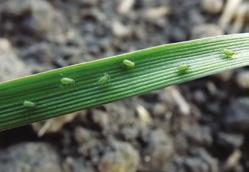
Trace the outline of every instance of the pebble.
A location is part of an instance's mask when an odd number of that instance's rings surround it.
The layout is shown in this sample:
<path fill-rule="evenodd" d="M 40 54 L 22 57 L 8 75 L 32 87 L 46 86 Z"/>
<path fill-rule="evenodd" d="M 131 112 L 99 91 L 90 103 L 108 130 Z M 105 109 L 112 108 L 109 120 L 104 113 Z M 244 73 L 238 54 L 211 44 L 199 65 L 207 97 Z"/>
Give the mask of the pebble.
<path fill-rule="evenodd" d="M 117 102 L 105 105 L 106 110 L 108 114 L 108 118 L 110 123 L 109 127 L 113 126 L 122 125 L 133 124 L 136 119 L 135 108 L 133 103 L 130 102 L 134 102 L 129 99 L 121 102 Z"/>
<path fill-rule="evenodd" d="M 170 0 L 158 0 L 154 1 L 148 0 L 137 0 L 137 4 L 139 5 L 140 3 L 142 7 L 143 6 L 145 8 L 153 7 L 168 6 L 170 2 Z"/>
<path fill-rule="evenodd" d="M 231 171 L 233 170 L 237 172 L 237 171 L 240 172 L 243 170 L 241 169 L 239 164 L 240 162 L 240 160 L 242 156 L 242 152 L 238 149 L 234 151 L 227 159 L 225 163 L 223 169 L 224 167 L 225 171 Z"/>
<path fill-rule="evenodd" d="M 239 87 L 243 89 L 249 89 L 249 71 L 241 71 L 239 72 L 238 73 L 238 74 L 236 78 L 236 81 Z"/>
<path fill-rule="evenodd" d="M 125 1 L 121 1 L 118 7 L 118 12 L 121 14 L 125 14 L 129 12 L 132 8 L 134 5 L 136 0 L 123 0 Z"/>
<path fill-rule="evenodd" d="M 184 163 L 186 167 L 187 170 L 191 172 L 209 172 L 209 169 L 208 164 L 204 163 L 201 159 L 195 158 L 187 158 Z"/>
<path fill-rule="evenodd" d="M 207 101 L 207 97 L 205 93 L 201 90 L 197 90 L 193 93 L 194 101 L 195 99 L 196 103 L 201 104 L 205 104 Z"/>
<path fill-rule="evenodd" d="M 96 172 L 96 171 L 93 166 L 93 165 L 89 163 L 84 159 L 80 157 L 81 158 L 76 158 L 76 159 L 71 157 L 67 157 L 63 163 L 63 172 Z"/>
<path fill-rule="evenodd" d="M 165 134 L 163 130 L 159 129 L 156 130 L 151 132 L 146 136 L 147 138 L 146 140 L 148 145 L 144 152 L 149 158 L 150 156 L 150 161 L 147 162 L 147 166 L 151 169 L 155 169 L 155 171 L 164 169 L 163 170 L 167 171 L 169 167 L 169 163 L 171 162 L 173 153 L 174 153 L 174 146 L 172 141 L 170 137 L 166 134 Z"/>
<path fill-rule="evenodd" d="M 208 154 L 205 149 L 193 149 L 191 154 L 187 156 L 179 156 L 175 157 L 173 167 L 171 171 L 177 172 L 181 171 L 182 172 L 218 172 L 219 170 L 219 166 L 217 159 Z"/>
<path fill-rule="evenodd" d="M 211 14 L 215 14 L 220 13 L 223 8 L 224 4 L 224 1 L 222 0 L 202 0 L 201 3 L 202 9 L 207 12 Z"/>
<path fill-rule="evenodd" d="M 218 22 L 220 27 L 224 29 L 227 29 L 228 26 L 231 21 L 236 13 L 236 12 L 238 9 L 240 5 L 243 0 L 227 0 L 227 1 L 221 16 Z"/>
<path fill-rule="evenodd" d="M 158 19 L 157 20 L 170 14 L 170 9 L 167 7 L 155 7 L 157 8 L 152 8 L 142 11 L 142 16 L 147 19 L 150 20 L 154 20 Z"/>
<path fill-rule="evenodd" d="M 172 96 L 172 97 L 174 100 L 176 104 L 178 109 L 179 109 L 179 112 L 183 115 L 189 115 L 191 110 L 190 104 L 188 102 L 182 94 L 177 87 L 175 87 L 171 86 L 173 87 L 168 87 L 167 90 L 169 91 L 169 95 Z"/>
<path fill-rule="evenodd" d="M 207 164 L 208 166 L 208 171 L 206 172 L 217 172 L 219 171 L 218 160 L 214 157 L 211 156 L 205 149 L 201 148 L 197 148 L 192 150 L 192 156 L 198 159 L 202 160 L 203 165 L 204 164 Z"/>
<path fill-rule="evenodd" d="M 215 75 L 216 77 L 220 79 L 224 82 L 226 82 L 232 79 L 233 77 L 233 70 L 226 70 L 228 71 L 224 71 L 219 74 Z"/>
<path fill-rule="evenodd" d="M 44 143 L 21 143 L 23 144 L 19 144 L 8 147 L 7 149 L 0 152 L 0 172 L 46 172 L 50 171 L 55 172 L 62 172 L 61 169 L 57 152 L 49 145 Z"/>
<path fill-rule="evenodd" d="M 185 130 L 185 136 L 189 142 L 191 146 L 192 145 L 199 145 L 210 146 L 213 142 L 212 134 L 210 130 L 210 128 L 206 127 L 193 126 L 190 128 Z"/>
<path fill-rule="evenodd" d="M 108 128 L 109 118 L 108 119 L 108 114 L 106 112 L 98 110 L 93 110 L 92 113 L 92 119 L 93 121 L 96 126 L 97 127 L 103 129 Z"/>
<path fill-rule="evenodd" d="M 89 141 L 92 137 L 92 133 L 88 130 L 82 127 L 76 127 L 74 131 L 74 137 L 77 143 L 80 144 L 80 145 L 85 143 Z"/>
<path fill-rule="evenodd" d="M 129 141 L 133 141 L 138 137 L 139 133 L 139 127 L 136 125 L 132 126 L 127 126 L 123 127 L 120 131 L 121 136 L 126 140 Z"/>
<path fill-rule="evenodd" d="M 0 82 L 3 81 L 14 79 L 19 77 L 28 75 L 31 73 L 29 69 L 29 67 L 25 66 L 25 65 L 17 56 L 9 41 L 6 39 L 1 38 L 0 41 L 0 57 L 1 61 L 0 66 Z"/>
<path fill-rule="evenodd" d="M 137 105 L 136 108 L 137 114 L 138 112 L 138 117 L 141 122 L 142 123 L 146 125 L 150 124 L 152 120 L 151 115 L 145 107 L 141 105 Z"/>
<path fill-rule="evenodd" d="M 138 169 L 138 167 L 140 160 L 138 152 L 129 144 L 128 143 L 116 142 L 114 144 L 114 151 L 106 152 L 101 159 L 98 165 L 99 172 L 136 172 Z"/>
<path fill-rule="evenodd" d="M 99 162 L 100 156 L 103 152 L 104 151 L 108 151 L 109 149 L 104 143 L 97 139 L 93 137 L 92 138 L 92 139 L 85 141 L 83 145 L 82 143 L 78 149 L 79 154 L 84 158 L 88 158 L 91 157 L 92 161 L 92 162 L 96 163 Z"/>
<path fill-rule="evenodd" d="M 120 38 L 124 38 L 130 36 L 132 32 L 132 31 L 130 27 L 125 25 L 118 21 L 114 21 L 112 24 L 112 30 L 114 35 Z"/>
<path fill-rule="evenodd" d="M 218 26 L 213 24 L 200 24 L 202 25 L 198 25 L 194 27 L 193 27 L 191 35 L 191 39 L 205 38 L 206 37 L 222 35 L 224 34 L 224 30 Z"/>
<path fill-rule="evenodd" d="M 99 0 L 78 0 L 79 4 L 85 6 L 96 6 L 99 2 Z"/>
<path fill-rule="evenodd" d="M 78 113 L 72 113 L 67 115 L 54 118 L 48 120 L 35 123 L 32 124 L 32 128 L 37 132 L 38 137 L 41 137 L 47 134 L 52 133 L 56 133 L 63 129 L 64 126 L 69 123 L 73 121 L 78 115 Z"/>
<path fill-rule="evenodd" d="M 242 132 L 248 131 L 249 129 L 249 98 L 247 97 L 240 97 L 242 98 L 233 99 L 227 107 L 226 114 L 224 119 L 224 123 L 233 128 Z"/>
<path fill-rule="evenodd" d="M 221 133 L 218 133 L 217 138 L 217 140 L 218 144 L 224 147 L 225 147 L 230 150 L 233 149 L 239 148 L 244 142 L 244 137 L 242 135 L 238 134 Z"/>
<path fill-rule="evenodd" d="M 15 17 L 19 19 L 19 22 L 17 23 L 13 20 L 9 19 L 14 25 L 14 27 L 19 28 L 23 33 L 24 34 L 32 35 L 34 37 L 39 37 L 37 38 L 46 37 L 48 40 L 58 42 L 63 42 L 65 38 L 64 37 L 64 33 L 66 26 L 66 22 L 64 18 L 60 13 L 60 12 L 53 8 L 47 1 L 39 0 L 9 0 L 11 1 L 7 1 L 2 5 L 4 8 L 0 10 L 4 13 L 15 18 Z"/>

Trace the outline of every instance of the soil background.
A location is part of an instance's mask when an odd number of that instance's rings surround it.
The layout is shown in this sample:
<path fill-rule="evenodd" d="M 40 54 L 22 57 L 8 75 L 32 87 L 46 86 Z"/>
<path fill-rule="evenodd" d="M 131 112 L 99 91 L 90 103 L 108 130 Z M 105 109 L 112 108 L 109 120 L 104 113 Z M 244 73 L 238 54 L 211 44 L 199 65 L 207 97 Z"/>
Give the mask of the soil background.
<path fill-rule="evenodd" d="M 139 172 L 249 172 L 249 71 L 247 67 L 231 71 L 226 71 L 220 74 L 204 78 L 177 86 L 170 87 L 139 96 L 61 117 L 10 130 L 0 133 L 0 172 Z M 211 36 L 249 31 L 249 1 L 245 0 L 0 0 L 0 81 L 7 80 L 52 69 L 141 49 L 153 46 Z"/>

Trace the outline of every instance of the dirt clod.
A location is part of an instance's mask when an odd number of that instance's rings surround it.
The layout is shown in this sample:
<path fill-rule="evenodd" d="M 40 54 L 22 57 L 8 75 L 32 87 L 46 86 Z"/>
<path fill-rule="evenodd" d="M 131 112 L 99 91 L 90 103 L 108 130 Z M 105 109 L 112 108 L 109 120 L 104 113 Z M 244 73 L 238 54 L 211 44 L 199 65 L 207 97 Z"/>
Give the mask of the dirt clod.
<path fill-rule="evenodd" d="M 45 172 L 49 171 L 58 172 L 62 172 L 60 166 L 58 154 L 54 150 L 50 145 L 43 143 L 22 143 L 24 144 L 20 144 L 12 146 L 3 151 L 0 152 L 0 172 L 19 172 L 20 170 L 23 172 Z"/>

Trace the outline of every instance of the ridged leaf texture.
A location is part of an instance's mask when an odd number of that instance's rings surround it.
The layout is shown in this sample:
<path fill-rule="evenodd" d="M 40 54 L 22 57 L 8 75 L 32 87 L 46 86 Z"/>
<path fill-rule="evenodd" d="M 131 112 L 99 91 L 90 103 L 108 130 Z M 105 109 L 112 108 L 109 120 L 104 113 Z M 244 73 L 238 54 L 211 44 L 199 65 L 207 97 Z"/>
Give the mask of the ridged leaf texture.
<path fill-rule="evenodd" d="M 104 104 L 144 93 L 171 85 L 181 83 L 214 74 L 224 70 L 245 66 L 249 64 L 249 34 L 236 34 L 234 35 L 220 36 L 160 46 L 133 52 L 86 63 L 79 64 L 42 73 L 6 82 L 0 83 L 0 130 L 4 130 L 59 116 Z M 231 56 L 227 57 L 226 52 L 230 51 Z M 128 67 L 123 64 L 128 64 Z"/>

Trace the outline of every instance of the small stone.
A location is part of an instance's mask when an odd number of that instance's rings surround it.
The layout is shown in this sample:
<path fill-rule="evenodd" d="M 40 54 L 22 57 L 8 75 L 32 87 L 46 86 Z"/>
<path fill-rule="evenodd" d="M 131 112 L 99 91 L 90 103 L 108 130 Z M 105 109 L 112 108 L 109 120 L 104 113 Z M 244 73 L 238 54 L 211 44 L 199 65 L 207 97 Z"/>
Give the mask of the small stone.
<path fill-rule="evenodd" d="M 231 127 L 240 131 L 248 131 L 249 129 L 249 98 L 245 97 L 243 98 L 239 98 L 232 100 L 228 106 L 227 107 L 226 115 L 224 121 L 225 124 L 231 126 Z"/>
<path fill-rule="evenodd" d="M 80 157 L 80 158 L 75 159 L 71 157 L 67 157 L 65 161 L 64 163 L 63 161 L 63 172 L 94 172 L 96 171 L 93 166 L 89 162 L 84 159 Z"/>
<path fill-rule="evenodd" d="M 131 10 L 135 3 L 135 0 L 124 0 L 122 1 L 121 1 L 118 7 L 118 12 L 121 14 L 126 14 Z"/>
<path fill-rule="evenodd" d="M 170 2 L 170 0 L 158 0 L 154 1 L 148 0 L 136 0 L 137 5 L 139 5 L 144 8 L 156 7 L 169 6 Z"/>
<path fill-rule="evenodd" d="M 159 103 L 153 106 L 153 113 L 155 116 L 155 117 L 164 115 L 165 113 L 166 115 L 167 110 L 167 106 L 166 105 L 162 103 Z"/>
<path fill-rule="evenodd" d="M 176 170 L 174 171 L 179 171 L 186 172 L 184 171 L 191 172 L 217 172 L 219 171 L 219 167 L 218 160 L 207 153 L 205 149 L 198 149 L 193 148 L 195 149 L 190 149 L 190 155 L 186 156 L 182 156 L 174 158 L 174 164 L 173 164 Z"/>
<path fill-rule="evenodd" d="M 124 139 L 129 141 L 133 141 L 138 137 L 139 131 L 139 127 L 138 129 L 137 125 L 133 125 L 135 126 L 126 126 L 122 128 L 120 132 L 121 132 L 122 137 L 124 137 Z"/>
<path fill-rule="evenodd" d="M 0 39 L 0 57 L 1 61 L 0 66 L 0 82 L 3 81 L 19 78 L 18 77 L 29 75 L 31 72 L 27 66 L 18 58 L 11 45 L 9 41 L 5 39 Z"/>
<path fill-rule="evenodd" d="M 206 87 L 208 91 L 211 95 L 217 95 L 218 91 L 218 89 L 214 82 L 208 81 Z"/>
<path fill-rule="evenodd" d="M 111 125 L 108 127 L 115 127 L 118 129 L 117 127 L 120 125 L 124 126 L 125 125 L 133 124 L 137 119 L 136 117 L 134 104 L 130 102 L 133 102 L 132 99 L 128 99 L 121 102 L 117 102 L 108 104 L 104 106 L 108 114 L 109 124 Z"/>
<path fill-rule="evenodd" d="M 61 168 L 59 162 L 59 158 L 56 152 L 50 145 L 43 143 L 24 143 L 8 147 L 6 150 L 0 152 L 0 172 L 20 172 L 20 170 L 23 172 L 46 172 L 50 171 L 57 172 L 61 172 Z"/>
<path fill-rule="evenodd" d="M 38 137 L 41 137 L 47 134 L 52 133 L 56 133 L 60 131 L 65 125 L 73 121 L 79 114 L 79 113 L 75 112 L 77 113 L 73 113 L 66 115 L 54 118 L 44 121 L 31 124 L 35 132 L 37 132 Z"/>
<path fill-rule="evenodd" d="M 90 140 L 92 136 L 92 133 L 88 130 L 82 127 L 76 127 L 75 131 L 74 132 L 74 137 L 78 144 L 83 144 Z"/>
<path fill-rule="evenodd" d="M 242 3 L 236 8 L 234 16 L 231 17 L 234 17 L 232 27 L 231 25 L 231 29 L 229 29 L 230 32 L 228 33 L 238 33 L 242 32 L 244 26 L 247 21 L 247 14 L 249 10 L 248 2 L 244 3 Z"/>
<path fill-rule="evenodd" d="M 5 14 L 13 17 L 11 18 L 18 18 L 18 22 L 15 21 L 17 20 L 9 21 L 13 23 L 14 27 L 20 28 L 22 34 L 26 34 L 35 37 L 40 37 L 38 38 L 44 37 L 51 41 L 60 42 L 64 41 L 64 33 L 66 26 L 66 21 L 62 14 L 50 5 L 47 1 L 39 0 L 12 0 L 10 1 L 6 1 L 2 6 L 1 4 L 0 10 Z"/>
<path fill-rule="evenodd" d="M 91 157 L 93 162 L 99 162 L 100 158 L 100 154 L 102 154 L 104 150 L 109 150 L 109 148 L 104 143 L 99 140 L 98 141 L 95 137 L 91 137 L 93 138 L 89 140 L 85 140 L 85 143 L 80 145 L 80 148 L 79 146 L 78 151 L 82 156 L 88 158 L 86 157 Z"/>
<path fill-rule="evenodd" d="M 189 141 L 191 145 L 203 145 L 208 146 L 212 144 L 213 142 L 212 136 L 211 133 L 210 128 L 206 127 L 202 127 L 194 126 L 190 128 L 185 130 L 185 133 L 184 131 L 185 136 Z"/>
<path fill-rule="evenodd" d="M 217 77 L 223 81 L 226 82 L 232 79 L 233 75 L 233 70 L 226 70 L 228 71 L 224 71 L 219 74 L 215 75 Z"/>
<path fill-rule="evenodd" d="M 114 147 L 115 150 L 114 151 L 106 152 L 102 158 L 101 159 L 99 165 L 98 163 L 98 168 L 100 172 L 136 172 L 138 169 L 139 162 L 140 160 L 138 152 L 129 144 L 127 143 L 115 142 Z"/>
<path fill-rule="evenodd" d="M 247 10 L 245 16 L 245 18 L 248 22 L 249 18 L 249 2 L 243 2 L 245 3 L 241 4 L 243 7 L 244 5 Z"/>
<path fill-rule="evenodd" d="M 193 172 L 209 172 L 209 169 L 208 164 L 207 164 L 200 159 L 196 158 L 187 158 L 184 163 L 186 167 L 187 170 Z"/>
<path fill-rule="evenodd" d="M 216 14 L 220 12 L 221 12 L 222 8 L 223 8 L 224 4 L 223 0 L 202 0 L 201 3 L 202 9 L 207 12 L 211 14 Z"/>
<path fill-rule="evenodd" d="M 196 102 L 196 103 L 201 104 L 205 104 L 207 101 L 207 97 L 205 93 L 201 90 L 197 90 L 193 93 L 194 99 Z"/>
<path fill-rule="evenodd" d="M 193 149 L 192 152 L 192 156 L 193 156 L 195 160 L 201 160 L 203 166 L 204 165 L 208 167 L 207 169 L 205 168 L 207 171 L 202 171 L 205 172 L 218 172 L 219 167 L 218 160 L 214 157 L 211 156 L 205 149 L 201 148 L 196 148 L 198 149 Z M 200 169 L 199 171 L 201 171 Z M 196 172 L 198 172 L 197 170 Z"/>
<path fill-rule="evenodd" d="M 224 30 L 218 26 L 213 24 L 201 24 L 203 25 L 198 25 L 193 28 L 192 31 L 191 35 L 191 39 L 195 39 L 207 37 L 214 36 L 222 35 L 224 34 Z"/>
<path fill-rule="evenodd" d="M 171 86 L 172 87 L 168 87 L 167 90 L 168 90 L 170 95 L 174 100 L 180 113 L 183 115 L 189 115 L 191 110 L 190 104 L 188 102 L 182 94 L 177 87 Z M 182 67 L 179 72 L 189 72 L 191 70 L 189 66 L 189 65 L 185 66 L 182 66 Z"/>
<path fill-rule="evenodd" d="M 130 27 L 129 26 L 125 26 L 125 25 L 118 21 L 114 21 L 116 22 L 113 22 L 112 26 L 112 30 L 114 35 L 120 38 L 124 38 L 129 36 L 130 34 L 131 36 L 132 31 Z"/>
<path fill-rule="evenodd" d="M 94 6 L 98 4 L 99 2 L 99 0 L 78 0 L 79 4 L 85 6 Z"/>
<path fill-rule="evenodd" d="M 109 121 L 108 114 L 107 114 L 103 111 L 97 110 L 93 110 L 92 113 L 92 119 L 95 125 L 100 128 L 103 129 L 108 128 Z"/>
<path fill-rule="evenodd" d="M 242 146 L 244 139 L 242 135 L 236 134 L 222 133 L 218 133 L 217 137 L 217 141 L 221 146 L 225 147 L 230 150 L 233 149 L 240 148 L 238 147 Z"/>
<path fill-rule="evenodd" d="M 234 151 L 227 159 L 224 165 L 224 166 L 225 171 L 230 171 L 234 169 L 234 171 L 242 172 L 243 170 L 239 167 L 241 167 L 240 164 L 240 160 L 242 157 L 242 152 L 238 149 Z"/>
<path fill-rule="evenodd" d="M 239 87 L 243 89 L 249 89 L 249 71 L 243 71 L 239 72 L 236 78 L 236 81 Z"/>
<path fill-rule="evenodd" d="M 142 16 L 146 19 L 150 20 L 154 20 L 159 19 L 168 15 L 170 12 L 169 8 L 166 6 L 162 7 L 151 8 L 147 9 L 142 12 Z"/>
<path fill-rule="evenodd" d="M 141 105 L 137 105 L 136 108 L 138 115 L 139 119 L 143 124 L 147 125 L 151 123 L 152 119 L 151 120 L 151 115 L 145 107 Z"/>
<path fill-rule="evenodd" d="M 234 17 L 234 16 L 238 10 L 239 7 L 242 1 L 243 0 L 228 0 L 225 6 L 221 16 L 218 22 L 220 27 L 224 29 L 226 29 L 227 28 Z"/>
<path fill-rule="evenodd" d="M 147 136 L 147 142 L 148 146 L 145 150 L 144 154 L 150 157 L 150 161 L 146 164 L 151 168 L 159 171 L 160 170 L 158 169 L 168 171 L 169 163 L 171 162 L 173 153 L 174 153 L 174 146 L 171 138 L 167 135 L 160 129 L 153 131 Z"/>

